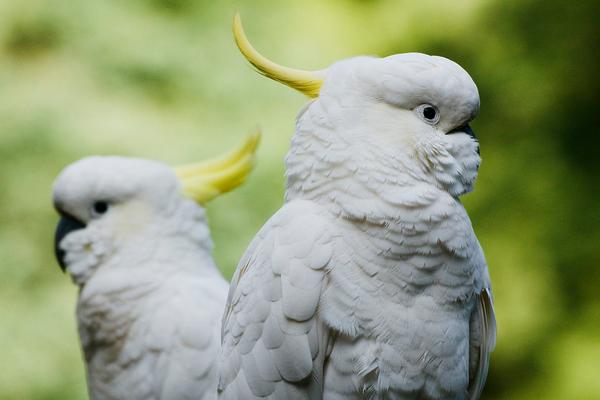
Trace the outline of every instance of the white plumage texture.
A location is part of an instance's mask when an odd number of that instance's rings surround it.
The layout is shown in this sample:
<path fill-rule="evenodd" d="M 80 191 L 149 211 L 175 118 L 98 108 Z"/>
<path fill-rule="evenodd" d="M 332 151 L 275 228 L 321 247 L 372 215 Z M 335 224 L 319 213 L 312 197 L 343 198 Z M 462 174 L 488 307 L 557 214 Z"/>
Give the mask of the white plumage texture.
<path fill-rule="evenodd" d="M 479 399 L 487 373 L 489 355 L 495 344 L 495 326 L 486 261 L 459 196 L 472 190 L 480 161 L 477 142 L 468 126 L 479 110 L 479 95 L 473 80 L 460 66 L 444 58 L 412 53 L 383 58 L 359 57 L 341 61 L 320 72 L 325 78 L 318 97 L 300 112 L 286 163 L 286 203 L 262 228 L 242 258 L 232 281 L 223 326 L 219 389 L 221 399 Z"/>
<path fill-rule="evenodd" d="M 79 161 L 66 168 L 57 179 L 54 186 L 54 203 L 60 214 L 79 221 L 86 226 L 68 233 L 60 243 L 67 270 L 80 289 L 77 305 L 77 320 L 86 366 L 90 398 L 95 400 L 140 399 L 212 399 L 216 397 L 217 363 L 220 346 L 220 321 L 226 298 L 228 285 L 213 262 L 211 255 L 212 246 L 204 209 L 181 195 L 182 189 L 172 169 L 158 162 L 120 157 L 90 157 Z M 99 202 L 106 204 L 107 210 L 93 206 Z"/>

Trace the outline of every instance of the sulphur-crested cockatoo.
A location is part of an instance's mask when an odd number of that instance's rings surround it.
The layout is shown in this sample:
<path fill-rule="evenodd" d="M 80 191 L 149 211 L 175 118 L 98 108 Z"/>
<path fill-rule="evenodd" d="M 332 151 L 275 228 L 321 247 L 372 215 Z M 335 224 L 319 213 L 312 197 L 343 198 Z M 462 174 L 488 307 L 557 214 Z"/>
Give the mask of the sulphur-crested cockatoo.
<path fill-rule="evenodd" d="M 61 267 L 67 271 L 80 289 L 77 305 L 77 322 L 86 365 L 89 395 L 93 400 L 210 399 L 216 398 L 217 364 L 220 345 L 220 324 L 228 288 L 227 283 L 215 265 L 211 255 L 212 243 L 203 204 L 212 198 L 241 184 L 252 168 L 258 135 L 253 135 L 238 149 L 219 159 L 173 169 L 159 162 L 124 157 L 93 157 L 85 158 L 67 167 L 55 181 L 53 195 L 54 206 L 61 216 L 55 239 L 57 257 Z"/>
<path fill-rule="evenodd" d="M 286 204 L 262 227 L 241 260 L 232 281 L 223 323 L 219 386 L 220 399 L 475 399 L 480 396 L 487 374 L 489 355 L 495 343 L 495 326 L 486 261 L 459 196 L 472 190 L 480 161 L 477 142 L 468 124 L 479 110 L 479 93 L 472 79 L 459 65 L 445 58 L 413 53 L 380 58 L 359 57 L 342 60 L 319 72 L 300 71 L 278 65 L 259 55 L 246 39 L 238 15 L 233 29 L 240 51 L 263 74 L 315 98 L 298 115 L 296 129 L 286 161 Z"/>

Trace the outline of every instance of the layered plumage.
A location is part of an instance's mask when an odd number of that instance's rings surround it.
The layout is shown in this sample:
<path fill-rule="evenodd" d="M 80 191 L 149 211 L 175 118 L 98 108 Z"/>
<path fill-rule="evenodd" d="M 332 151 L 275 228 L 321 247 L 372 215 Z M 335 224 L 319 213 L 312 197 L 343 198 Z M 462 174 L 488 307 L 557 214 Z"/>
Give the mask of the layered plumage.
<path fill-rule="evenodd" d="M 316 98 L 300 112 L 286 165 L 286 202 L 258 233 L 237 268 L 231 286 L 224 320 L 219 389 L 222 399 L 479 399 L 486 378 L 489 356 L 495 342 L 495 327 L 487 265 L 467 214 L 458 197 L 472 189 L 480 162 L 477 142 L 468 124 L 480 109 L 476 85 L 462 67 L 444 58 L 414 53 L 381 58 L 361 57 L 340 61 L 312 76 L 323 79 Z M 236 33 L 241 50 L 262 73 L 268 76 L 276 69 L 263 70 L 236 19 Z M 302 84 L 289 84 L 304 92 Z M 288 76 L 282 82 L 294 81 Z"/>
<path fill-rule="evenodd" d="M 72 164 L 61 173 L 54 184 L 54 205 L 62 217 L 57 234 L 57 254 L 60 262 L 80 289 L 77 305 L 77 322 L 86 365 L 89 394 L 93 400 L 208 399 L 216 398 L 217 362 L 220 346 L 220 323 L 228 286 L 211 257 L 212 245 L 204 208 L 185 195 L 204 201 L 241 183 L 251 168 L 257 138 L 255 135 L 240 150 L 214 162 L 189 166 L 175 170 L 161 163 L 147 160 L 118 157 L 89 157 Z"/>

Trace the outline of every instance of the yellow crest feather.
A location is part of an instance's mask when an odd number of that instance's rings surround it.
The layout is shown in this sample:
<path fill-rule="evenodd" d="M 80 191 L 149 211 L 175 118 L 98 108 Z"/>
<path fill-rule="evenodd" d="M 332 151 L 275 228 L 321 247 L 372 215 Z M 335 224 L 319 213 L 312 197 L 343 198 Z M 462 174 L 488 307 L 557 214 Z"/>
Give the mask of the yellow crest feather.
<path fill-rule="evenodd" d="M 323 83 L 323 79 L 317 72 L 295 69 L 279 65 L 261 55 L 250 43 L 245 34 L 239 13 L 235 13 L 233 24 L 233 32 L 235 41 L 239 49 L 244 56 L 257 70 L 261 74 L 295 89 L 312 98 L 318 97 L 320 89 Z"/>
<path fill-rule="evenodd" d="M 221 194 L 231 190 L 242 184 L 245 180 L 254 166 L 256 149 L 260 140 L 260 132 L 248 136 L 244 143 L 236 149 L 222 156 L 209 160 L 197 163 L 176 167 L 175 172 L 183 187 L 184 195 L 193 199 L 202 205 Z"/>

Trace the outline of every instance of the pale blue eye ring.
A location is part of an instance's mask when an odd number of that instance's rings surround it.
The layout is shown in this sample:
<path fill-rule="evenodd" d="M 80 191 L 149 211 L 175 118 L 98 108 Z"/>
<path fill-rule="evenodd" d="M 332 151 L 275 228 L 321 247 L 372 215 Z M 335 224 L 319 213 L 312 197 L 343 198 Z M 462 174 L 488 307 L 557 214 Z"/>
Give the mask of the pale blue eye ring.
<path fill-rule="evenodd" d="M 440 118 L 440 114 L 437 108 L 430 104 L 422 104 L 415 108 L 415 111 L 420 118 L 427 123 L 433 125 L 438 122 Z"/>

